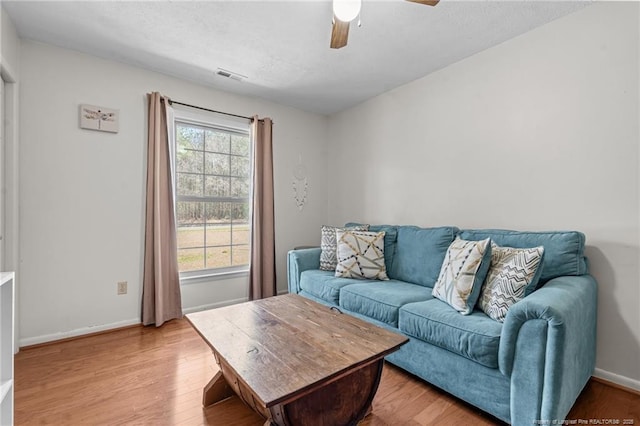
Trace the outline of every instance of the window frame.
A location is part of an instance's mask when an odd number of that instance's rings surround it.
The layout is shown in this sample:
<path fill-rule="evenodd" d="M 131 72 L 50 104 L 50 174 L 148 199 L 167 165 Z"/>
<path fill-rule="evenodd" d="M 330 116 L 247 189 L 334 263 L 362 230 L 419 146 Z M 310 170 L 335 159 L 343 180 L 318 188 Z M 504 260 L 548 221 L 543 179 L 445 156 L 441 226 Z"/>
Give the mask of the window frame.
<path fill-rule="evenodd" d="M 180 124 L 229 133 L 237 135 L 251 137 L 250 126 L 248 122 L 244 121 L 214 117 L 189 111 L 174 109 L 172 121 L 173 127 L 172 131 L 175 150 L 173 184 L 174 182 L 174 204 L 177 211 L 177 202 L 221 202 L 236 203 L 246 201 L 249 206 L 249 217 L 251 217 L 252 199 L 253 148 L 250 142 L 248 159 L 250 164 L 248 180 L 249 188 L 249 193 L 247 197 L 227 197 L 178 195 L 178 174 L 177 165 L 178 141 L 177 132 Z M 181 284 L 192 282 L 207 281 L 247 276 L 249 272 L 249 264 L 236 266 L 213 268 L 206 268 L 189 271 L 180 271 L 179 275 Z M 250 252 L 252 226 L 249 219 L 249 241 L 247 245 Z M 176 232 L 178 231 L 178 220 L 176 211 Z M 204 247 L 206 254 L 206 230 L 205 234 Z M 197 175 L 206 176 L 204 168 L 202 174 Z M 203 145 L 203 152 L 210 152 L 205 150 Z"/>

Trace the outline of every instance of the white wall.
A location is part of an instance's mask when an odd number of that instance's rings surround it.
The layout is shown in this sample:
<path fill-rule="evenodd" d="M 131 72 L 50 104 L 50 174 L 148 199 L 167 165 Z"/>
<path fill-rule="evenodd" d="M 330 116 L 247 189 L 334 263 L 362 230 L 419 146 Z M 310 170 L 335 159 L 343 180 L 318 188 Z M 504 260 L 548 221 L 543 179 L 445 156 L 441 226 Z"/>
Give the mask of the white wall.
<path fill-rule="evenodd" d="M 9 16 L 0 5 L 0 46 L 1 50 L 2 66 L 8 68 L 13 72 L 17 74 L 19 65 L 19 56 L 20 42 L 14 25 Z"/>
<path fill-rule="evenodd" d="M 20 278 L 19 267 L 19 238 L 18 233 L 19 211 L 18 177 L 19 135 L 18 131 L 19 63 L 20 40 L 15 27 L 9 16 L 0 5 L 0 74 L 4 82 L 4 104 L 3 117 L 4 121 L 0 127 L 3 132 L 3 149 L 0 167 L 2 175 L 4 195 L 3 204 L 4 225 L 2 247 L 2 269 L 16 272 L 15 290 L 14 294 L 16 306 L 19 302 Z M 18 316 L 15 315 L 14 327 L 19 328 Z M 18 336 L 16 332 L 15 337 L 15 347 L 18 348 Z"/>
<path fill-rule="evenodd" d="M 640 389 L 640 331 L 639 150 L 639 4 L 604 2 L 565 17 L 334 116 L 329 119 L 329 223 L 342 223 L 349 220 L 430 226 L 451 224 L 464 228 L 506 228 L 526 230 L 575 229 L 585 232 L 593 274 L 599 282 L 599 301 L 597 375 Z"/>
<path fill-rule="evenodd" d="M 18 222 L 18 124 L 18 94 L 19 72 L 19 58 L 20 40 L 17 34 L 15 27 L 8 14 L 0 7 L 0 44 L 1 48 L 0 55 L 0 74 L 5 84 L 4 103 L 4 114 L 3 131 L 4 144 L 0 168 L 2 175 L 4 194 L 4 204 L 2 213 L 4 217 L 5 227 L 3 231 L 2 251 L 2 265 L 4 270 L 12 270 L 17 272 L 18 246 L 17 226 Z"/>
<path fill-rule="evenodd" d="M 326 154 L 327 118 L 253 98 L 233 95 L 137 68 L 34 42 L 22 41 L 21 58 L 21 176 L 21 264 L 20 341 L 23 345 L 139 322 L 142 272 L 146 133 L 146 92 L 158 91 L 176 100 L 238 114 L 268 116 L 273 119 L 276 214 L 276 254 L 279 291 L 286 290 L 286 250 L 298 245 L 316 241 L 320 226 L 327 218 Z M 238 301 L 247 297 L 247 278 L 183 285 L 183 306 L 186 311 Z M 81 102 L 119 109 L 121 123 L 118 135 L 78 129 L 78 106 Z M 292 198 L 291 179 L 300 154 L 306 159 L 309 176 L 309 205 L 300 213 Z M 129 290 L 126 296 L 116 296 L 116 282 L 128 280 Z"/>

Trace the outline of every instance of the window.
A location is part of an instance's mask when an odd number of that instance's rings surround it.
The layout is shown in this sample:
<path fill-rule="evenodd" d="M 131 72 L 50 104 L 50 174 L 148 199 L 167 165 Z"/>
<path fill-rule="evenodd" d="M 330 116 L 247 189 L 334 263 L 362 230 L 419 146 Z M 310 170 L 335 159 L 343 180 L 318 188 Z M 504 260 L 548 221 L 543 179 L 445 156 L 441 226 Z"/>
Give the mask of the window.
<path fill-rule="evenodd" d="M 176 151 L 176 202 L 178 257 L 179 269 L 182 277 L 230 272 L 245 271 L 249 266 L 250 219 L 250 181 L 251 177 L 250 142 L 248 129 L 233 129 L 175 119 Z"/>

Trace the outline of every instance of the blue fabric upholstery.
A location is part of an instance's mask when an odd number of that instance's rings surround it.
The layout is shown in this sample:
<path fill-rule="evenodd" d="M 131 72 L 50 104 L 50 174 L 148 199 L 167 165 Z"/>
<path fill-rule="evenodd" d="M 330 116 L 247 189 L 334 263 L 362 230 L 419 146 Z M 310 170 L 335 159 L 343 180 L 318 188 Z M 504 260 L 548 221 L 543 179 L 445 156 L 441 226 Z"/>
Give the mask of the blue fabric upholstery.
<path fill-rule="evenodd" d="M 436 281 L 439 269 L 429 278 L 423 278 L 433 270 L 420 263 L 420 258 L 434 256 L 420 244 L 431 245 L 430 233 L 415 227 L 371 226 L 375 232 L 385 228 L 389 231 L 389 240 L 385 239 L 385 261 L 389 270 L 418 283 L 395 279 L 383 282 L 334 278 L 330 272 L 319 273 L 320 248 L 290 251 L 287 259 L 288 267 L 289 291 L 326 305 L 338 307 L 344 312 L 388 329 L 406 334 L 411 341 L 386 358 L 390 362 L 412 373 L 504 421 L 517 425 L 531 425 L 537 420 L 547 421 L 564 419 L 592 373 L 595 365 L 595 337 L 597 310 L 597 283 L 587 273 L 588 265 L 584 254 L 584 235 L 578 232 L 525 232 L 494 230 L 466 230 L 457 234 L 462 238 L 472 240 L 490 238 L 500 246 L 522 248 L 545 246 L 540 282 L 543 286 L 510 307 L 503 324 L 497 323 L 477 311 L 465 317 L 432 296 L 427 280 Z M 496 341 L 498 346 L 496 367 Z"/>
<path fill-rule="evenodd" d="M 321 248 L 316 248 L 296 250 L 292 250 L 288 252 L 287 260 L 288 282 L 288 289 L 290 293 L 299 293 L 301 289 L 299 285 L 302 272 L 306 271 L 306 270 L 319 269 L 320 263 L 320 258 Z"/>
<path fill-rule="evenodd" d="M 551 279 L 561 276 L 578 276 L 588 273 L 588 266 L 584 254 L 585 238 L 584 234 L 574 231 L 540 232 L 527 232 L 504 230 L 462 230 L 459 234 L 460 238 L 471 240 L 478 240 L 489 238 L 500 246 L 520 248 L 529 248 L 543 245 L 545 254 L 542 263 L 542 269 L 540 273 L 540 285 Z"/>
<path fill-rule="evenodd" d="M 544 387 L 544 377 L 543 370 L 539 368 L 532 369 L 527 366 L 543 366 L 545 361 L 548 325 L 546 321 L 540 319 L 527 321 L 520 330 L 515 349 L 519 356 L 514 360 L 515 368 L 511 377 L 510 408 L 513 418 L 525 418 L 532 413 L 541 413 Z M 531 342 L 541 343 L 534 346 Z"/>
<path fill-rule="evenodd" d="M 454 354 L 447 350 L 409 336 L 409 342 L 385 358 L 389 362 L 412 373 L 438 387 L 491 414 L 504 422 L 510 422 L 509 405 L 509 380 L 496 369 L 482 366 L 468 359 Z M 373 324 L 391 331 L 399 331 L 394 327 L 361 314 L 342 309 L 344 312 Z"/>
<path fill-rule="evenodd" d="M 508 377 L 512 378 L 512 397 L 523 399 L 535 393 L 535 380 L 544 382 L 544 391 L 540 397 L 539 419 L 564 419 L 595 368 L 596 321 L 597 315 L 597 286 L 595 280 L 588 275 L 578 277 L 570 276 L 559 277 L 550 281 L 543 287 L 512 306 L 508 313 L 504 323 L 499 352 L 499 369 Z M 533 358 L 527 352 L 537 345 L 545 347 L 543 363 L 527 362 L 525 357 Z M 532 334 L 530 322 L 538 323 L 542 321 L 546 322 L 546 327 L 534 337 L 530 337 L 526 346 L 519 343 L 524 338 Z M 533 378 L 530 383 L 527 378 Z"/>
<path fill-rule="evenodd" d="M 335 272 L 318 270 L 308 270 L 301 273 L 300 286 L 301 290 L 333 305 L 338 305 L 340 289 L 347 285 L 362 282 L 361 280 L 346 278 L 335 278 Z"/>
<path fill-rule="evenodd" d="M 395 255 L 391 269 L 387 270 L 390 278 L 430 287 L 433 287 L 437 279 L 446 253 L 449 246 L 455 238 L 458 229 L 454 227 L 422 228 L 411 226 L 403 226 L 398 228 Z"/>
<path fill-rule="evenodd" d="M 434 385 L 506 422 L 516 425 L 533 425 L 533 417 L 529 422 L 514 420 L 510 413 L 510 381 L 496 369 L 489 368 L 444 349 L 415 338 L 409 337 L 410 341 L 384 359 L 412 373 Z"/>
<path fill-rule="evenodd" d="M 387 281 L 368 281 L 343 287 L 340 291 L 340 307 L 397 327 L 398 323 L 398 311 L 400 307 L 408 303 L 427 300 L 432 298 L 430 289 L 425 287 L 395 280 Z"/>
<path fill-rule="evenodd" d="M 407 304 L 400 308 L 398 327 L 403 333 L 440 347 L 491 368 L 498 368 L 498 353 L 502 324 L 492 319 L 478 309 L 468 316 L 462 315 L 446 303 L 436 299 L 426 301 Z"/>
<path fill-rule="evenodd" d="M 319 298 L 316 297 L 308 293 L 303 290 L 301 290 L 298 294 L 323 305 L 325 305 L 329 307 L 336 307 L 336 305 Z"/>

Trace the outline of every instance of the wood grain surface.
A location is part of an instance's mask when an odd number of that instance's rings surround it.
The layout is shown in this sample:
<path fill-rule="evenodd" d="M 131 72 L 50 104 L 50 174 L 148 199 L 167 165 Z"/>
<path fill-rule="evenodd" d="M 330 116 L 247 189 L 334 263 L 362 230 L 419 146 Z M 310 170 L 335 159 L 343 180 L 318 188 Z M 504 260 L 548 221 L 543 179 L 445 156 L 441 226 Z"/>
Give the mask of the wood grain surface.
<path fill-rule="evenodd" d="M 201 336 L 235 373 L 234 375 L 251 389 L 266 407 L 281 403 L 320 382 L 324 382 L 339 377 L 342 373 L 392 352 L 409 340 L 404 335 L 391 332 L 296 295 L 289 294 L 191 314 L 186 316 Z"/>
<path fill-rule="evenodd" d="M 201 397 L 203 388 L 218 370 L 209 348 L 186 320 L 173 320 L 159 328 L 139 326 L 20 350 L 15 359 L 15 425 L 76 425 L 231 426 L 262 426 L 265 420 L 243 404 L 236 396 L 203 410 Z M 435 425 L 494 425 L 502 423 L 464 402 L 386 362 L 377 394 L 373 402 L 374 411 L 362 422 L 360 426 Z M 640 396 L 591 380 L 582 393 L 566 419 L 619 419 L 630 419 L 640 426 Z"/>

